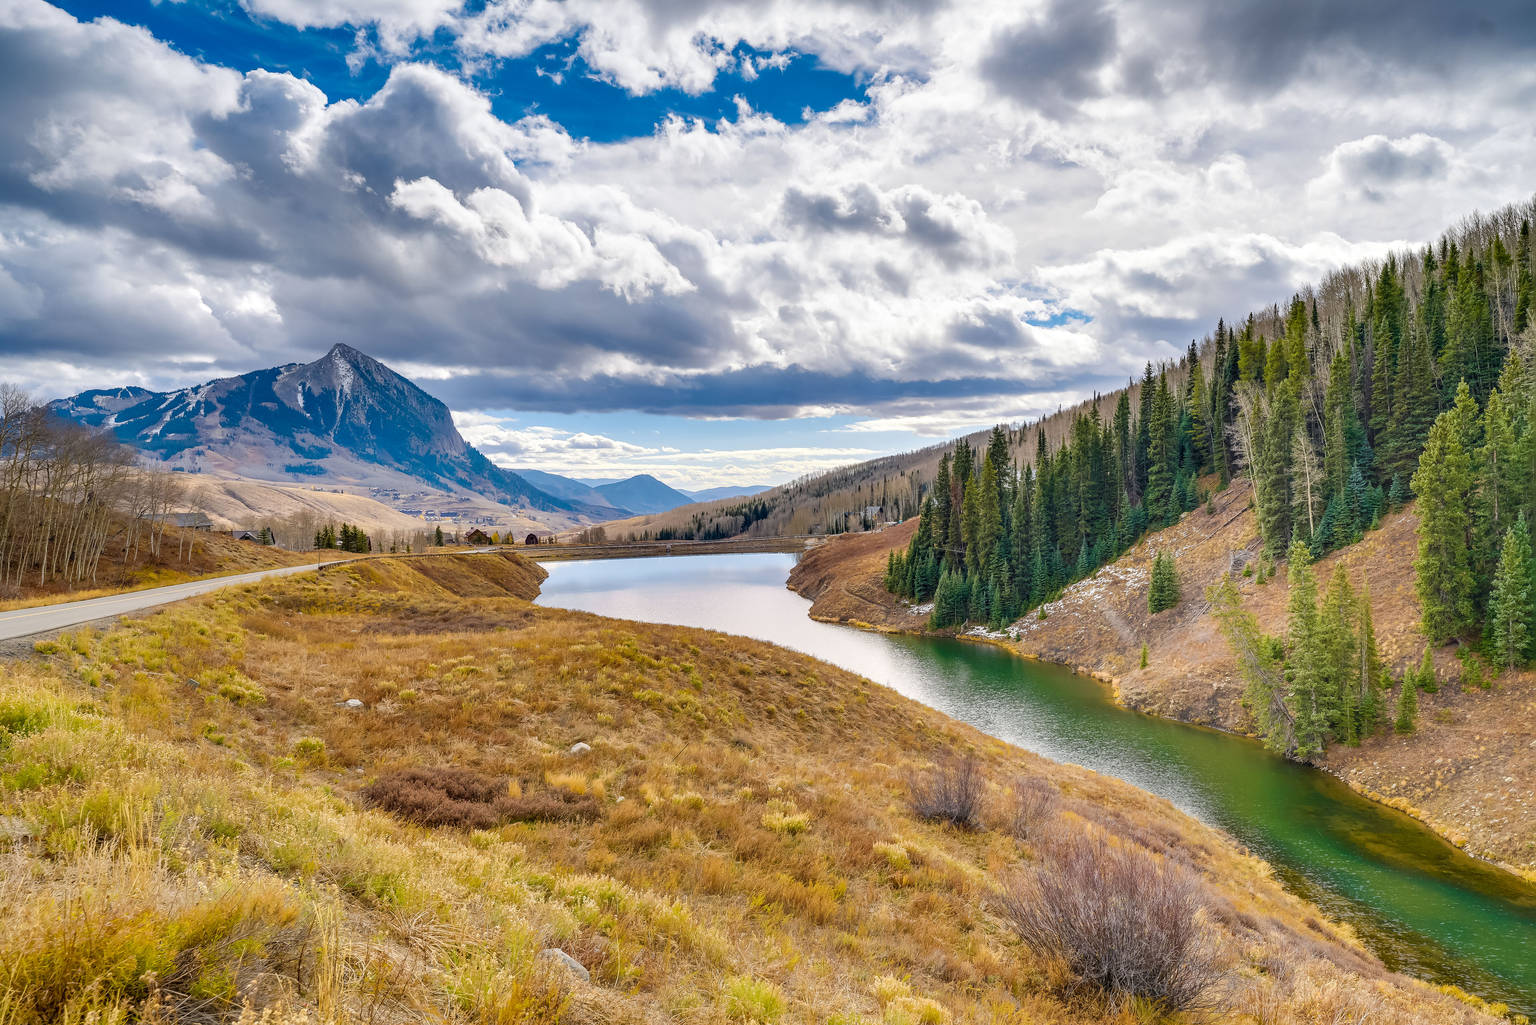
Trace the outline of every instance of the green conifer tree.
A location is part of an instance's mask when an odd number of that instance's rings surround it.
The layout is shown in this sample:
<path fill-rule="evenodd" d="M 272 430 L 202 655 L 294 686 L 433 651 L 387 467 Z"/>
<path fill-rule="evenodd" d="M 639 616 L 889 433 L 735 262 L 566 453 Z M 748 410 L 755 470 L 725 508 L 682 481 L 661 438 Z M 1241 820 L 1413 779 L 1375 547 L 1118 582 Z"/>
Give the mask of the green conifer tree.
<path fill-rule="evenodd" d="M 1485 632 L 1493 665 L 1501 670 L 1517 667 L 1525 662 L 1536 630 L 1536 595 L 1533 591 L 1531 542 L 1525 518 L 1521 516 L 1505 533 L 1493 582 Z"/>
<path fill-rule="evenodd" d="M 1475 621 L 1475 585 L 1469 539 L 1472 528 L 1470 501 L 1473 479 L 1471 459 L 1464 446 L 1452 411 L 1437 417 L 1412 482 L 1418 500 L 1418 557 L 1415 563 L 1417 592 L 1421 602 L 1423 631 L 1432 643 L 1442 643 L 1466 631 Z"/>
<path fill-rule="evenodd" d="M 1154 614 L 1174 607 L 1179 603 L 1181 596 L 1180 584 L 1174 554 L 1160 549 L 1155 555 L 1151 571 L 1149 589 L 1149 611 Z"/>

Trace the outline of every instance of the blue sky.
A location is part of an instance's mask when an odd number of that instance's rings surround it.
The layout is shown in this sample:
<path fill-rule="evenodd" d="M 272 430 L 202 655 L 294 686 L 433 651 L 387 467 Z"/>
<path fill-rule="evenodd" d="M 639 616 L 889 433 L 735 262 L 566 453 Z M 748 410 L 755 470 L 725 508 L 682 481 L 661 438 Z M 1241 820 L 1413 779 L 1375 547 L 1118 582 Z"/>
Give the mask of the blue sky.
<path fill-rule="evenodd" d="M 366 25 L 298 28 L 275 18 L 257 16 L 233 0 L 67 0 L 56 5 L 82 20 L 110 17 L 145 29 L 182 53 L 210 63 L 245 71 L 260 69 L 289 72 L 320 87 L 330 99 L 364 100 L 382 88 L 392 64 L 402 60 L 429 62 L 459 74 L 489 97 L 496 116 L 511 122 L 536 112 L 552 118 L 574 137 L 607 143 L 649 134 L 669 115 L 712 120 L 735 115 L 737 96 L 788 125 L 800 122 L 805 111 L 826 111 L 844 100 L 863 100 L 861 76 L 824 67 L 814 56 L 790 54 L 783 65 L 769 64 L 749 80 L 739 69 L 719 74 L 709 92 L 693 96 L 679 88 L 665 88 L 637 96 L 593 73 L 579 55 L 575 38 L 564 38 L 514 60 L 478 61 L 460 55 L 446 29 L 413 42 L 404 54 L 366 56 L 365 47 L 377 45 L 377 34 Z M 737 58 L 772 59 L 773 53 L 739 43 L 731 52 Z"/>
<path fill-rule="evenodd" d="M 1427 240 L 1465 213 L 1528 198 L 1536 172 L 1536 20 L 1526 2 L 1491 0 L 1470 20 L 1431 0 L 1322 5 L 1299 18 L 1292 3 L 956 0 L 402 0 L 9 0 L 0 14 L 0 356 L 7 377 L 43 397 L 118 383 L 165 389 L 321 354 L 340 340 L 386 361 L 450 404 L 467 436 L 500 462 L 597 477 L 644 470 L 684 487 L 767 482 L 1051 411 L 1176 356 L 1225 317 L 1281 301 L 1335 267 Z"/>

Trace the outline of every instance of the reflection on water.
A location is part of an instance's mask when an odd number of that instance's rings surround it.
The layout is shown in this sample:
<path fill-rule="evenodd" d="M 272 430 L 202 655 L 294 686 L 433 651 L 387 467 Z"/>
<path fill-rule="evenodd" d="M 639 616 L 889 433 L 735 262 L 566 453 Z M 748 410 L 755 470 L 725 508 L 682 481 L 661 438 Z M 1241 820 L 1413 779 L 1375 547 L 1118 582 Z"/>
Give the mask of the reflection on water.
<path fill-rule="evenodd" d="M 883 635 L 811 621 L 807 602 L 783 586 L 796 557 L 777 553 L 551 563 L 540 603 L 628 619 L 707 628 L 766 640 L 840 665 L 1011 743 L 1056 760 L 1083 765 L 1165 797 L 1190 814 L 1228 831 L 1271 863 L 1291 888 L 1351 924 L 1390 966 L 1436 981 L 1452 982 L 1528 1013 L 1536 1012 L 1536 889 L 1461 853 L 1413 820 L 1358 796 L 1333 777 L 1286 761 L 1241 738 L 1120 710 L 1096 681 L 984 646 L 949 640 Z"/>

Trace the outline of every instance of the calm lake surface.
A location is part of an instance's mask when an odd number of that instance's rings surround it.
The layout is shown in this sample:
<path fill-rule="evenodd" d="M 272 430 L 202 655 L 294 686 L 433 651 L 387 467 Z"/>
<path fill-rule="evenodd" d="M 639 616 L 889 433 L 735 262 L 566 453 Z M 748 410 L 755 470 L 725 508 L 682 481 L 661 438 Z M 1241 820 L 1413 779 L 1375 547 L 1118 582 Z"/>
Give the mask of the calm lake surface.
<path fill-rule="evenodd" d="M 784 587 L 795 555 L 749 554 L 548 563 L 540 604 L 627 619 L 707 628 L 769 641 L 847 668 L 992 735 L 1055 760 L 1086 766 L 1167 798 L 1185 812 L 1227 831 L 1274 865 L 1287 886 L 1351 925 L 1390 967 L 1437 982 L 1450 982 L 1529 1014 L 1536 1013 L 1536 889 L 1463 854 L 1411 818 L 1361 798 L 1332 776 L 1287 761 L 1244 739 L 1116 708 L 1102 684 L 1057 667 L 1030 662 L 991 647 L 950 640 L 886 635 L 811 621 L 808 602 Z"/>

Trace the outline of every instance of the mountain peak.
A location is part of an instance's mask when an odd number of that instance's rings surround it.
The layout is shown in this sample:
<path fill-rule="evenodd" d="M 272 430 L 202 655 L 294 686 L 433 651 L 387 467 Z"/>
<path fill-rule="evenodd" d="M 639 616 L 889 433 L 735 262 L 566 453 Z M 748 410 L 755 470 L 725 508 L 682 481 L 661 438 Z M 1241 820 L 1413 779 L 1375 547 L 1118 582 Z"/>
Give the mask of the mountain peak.
<path fill-rule="evenodd" d="M 345 343 L 336 342 L 318 362 L 335 361 L 345 362 L 354 365 L 366 365 L 378 363 L 376 359 Z"/>

